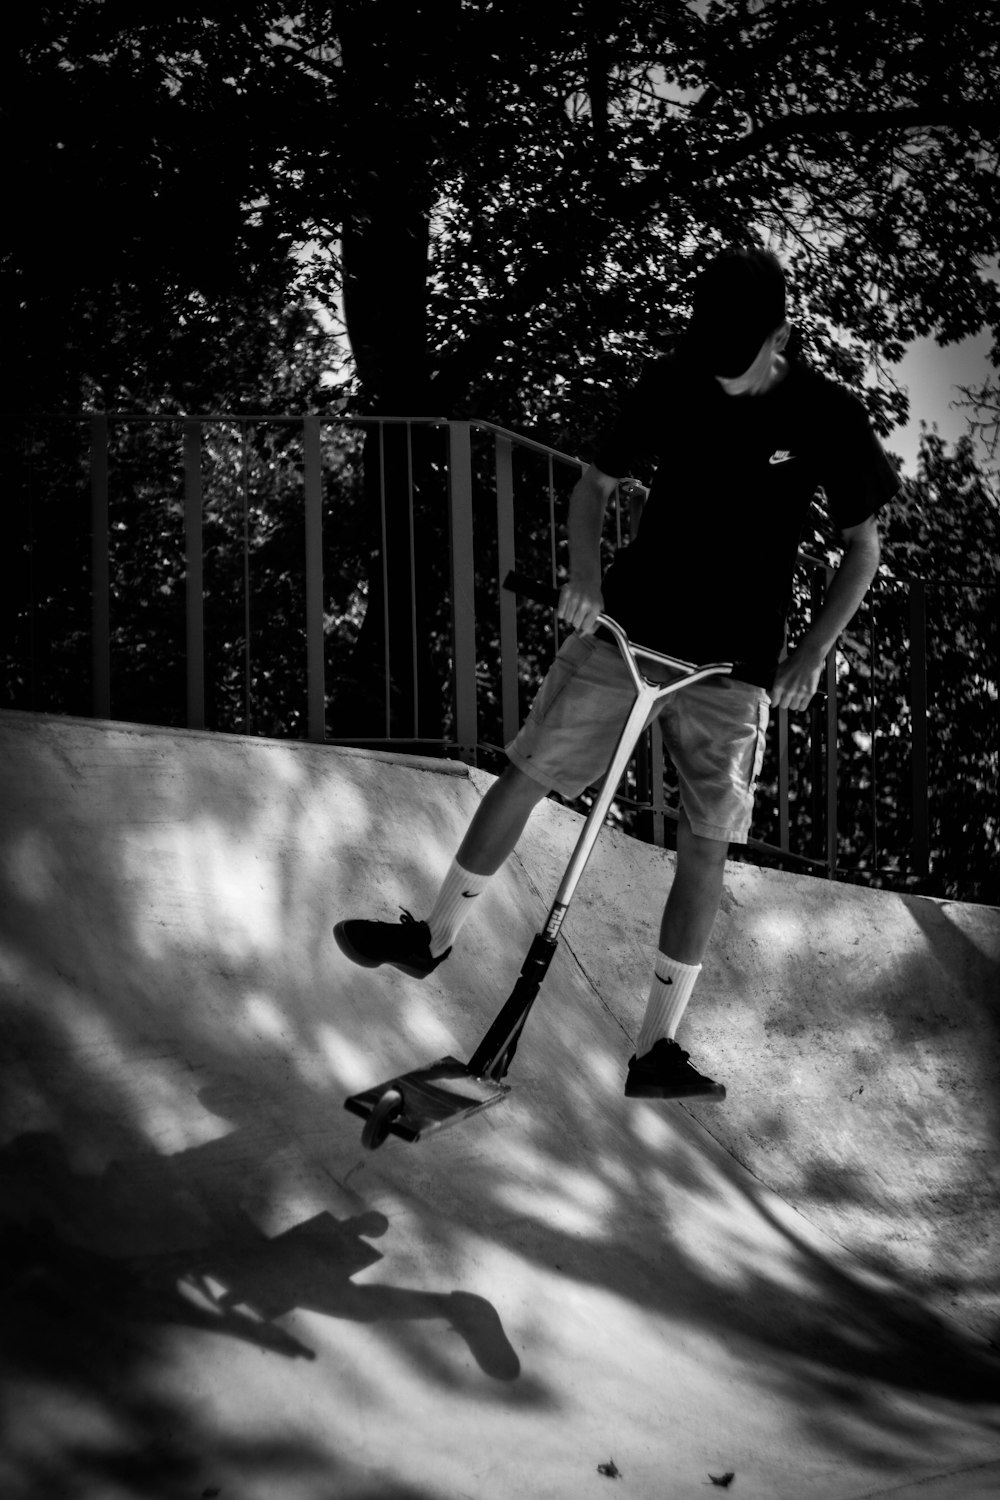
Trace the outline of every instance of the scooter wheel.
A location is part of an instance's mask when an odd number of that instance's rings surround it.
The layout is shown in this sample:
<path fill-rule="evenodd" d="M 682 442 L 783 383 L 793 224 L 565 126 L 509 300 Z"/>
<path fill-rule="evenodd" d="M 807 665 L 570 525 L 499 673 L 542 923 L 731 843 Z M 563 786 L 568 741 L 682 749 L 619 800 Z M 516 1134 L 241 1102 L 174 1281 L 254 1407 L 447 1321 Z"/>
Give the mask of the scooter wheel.
<path fill-rule="evenodd" d="M 374 1150 L 381 1146 L 389 1133 L 392 1124 L 402 1111 L 403 1105 L 403 1096 L 397 1089 L 388 1089 L 381 1096 L 366 1121 L 362 1133 L 362 1145 L 369 1150 Z"/>

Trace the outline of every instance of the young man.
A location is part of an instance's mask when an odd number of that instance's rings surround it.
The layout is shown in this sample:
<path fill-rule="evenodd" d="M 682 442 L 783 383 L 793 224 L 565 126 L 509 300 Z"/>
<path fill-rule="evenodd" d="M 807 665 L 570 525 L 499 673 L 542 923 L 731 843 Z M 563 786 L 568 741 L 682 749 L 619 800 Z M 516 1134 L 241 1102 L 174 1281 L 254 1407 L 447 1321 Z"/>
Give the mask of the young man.
<path fill-rule="evenodd" d="M 591 463 L 571 493 L 568 520 L 570 575 L 560 594 L 559 616 L 576 631 L 565 641 L 517 738 L 506 748 L 510 764 L 480 804 L 426 922 L 346 920 L 334 928 L 339 945 L 352 960 L 370 968 L 385 963 L 422 978 L 444 961 L 481 892 L 515 847 L 533 808 L 551 789 L 573 799 L 606 770 L 634 693 L 616 645 L 594 633 L 602 611 L 618 621 L 635 643 L 690 662 L 734 660 L 733 676 L 712 678 L 673 693 L 660 710 L 664 740 L 677 771 L 681 797 L 675 873 L 663 914 L 645 1017 L 624 1088 L 629 1096 L 724 1098 L 725 1088 L 696 1071 L 674 1038 L 702 965 L 720 899 L 728 846 L 747 839 L 770 705 L 805 710 L 815 693 L 825 658 L 857 609 L 877 570 L 880 555 L 876 513 L 897 492 L 897 478 L 855 397 L 786 354 L 785 280 L 777 258 L 760 250 L 737 250 L 717 258 L 696 282 L 692 319 L 676 352 L 648 366 L 616 421 L 598 439 Z M 798 545 L 818 489 L 844 538 L 843 556 L 824 603 L 795 649 L 779 664 Z M 601 578 L 599 544 L 606 506 L 618 480 L 651 459 L 656 469 L 638 535 Z"/>

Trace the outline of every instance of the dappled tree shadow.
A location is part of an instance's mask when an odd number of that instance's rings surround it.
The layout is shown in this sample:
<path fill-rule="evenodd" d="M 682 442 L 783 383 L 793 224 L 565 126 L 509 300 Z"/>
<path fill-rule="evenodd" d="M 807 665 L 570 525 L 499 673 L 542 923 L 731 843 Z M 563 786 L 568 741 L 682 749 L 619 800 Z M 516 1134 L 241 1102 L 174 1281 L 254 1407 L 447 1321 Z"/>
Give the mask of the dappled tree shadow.
<path fill-rule="evenodd" d="M 84 1398 L 122 1418 L 112 1441 L 93 1443 L 87 1462 L 99 1473 L 161 1454 L 163 1475 L 257 1462 L 254 1442 L 212 1432 L 157 1383 L 165 1330 L 183 1329 L 220 1347 L 251 1346 L 290 1369 L 319 1368 L 315 1317 L 365 1324 L 446 1396 L 477 1378 L 506 1402 L 558 1413 L 562 1397 L 536 1376 L 497 1289 L 489 1299 L 463 1285 L 467 1236 L 484 1236 L 493 1253 L 625 1299 L 631 1307 L 722 1340 L 820 1441 L 886 1456 L 902 1432 L 921 1433 L 920 1398 L 955 1404 L 984 1432 L 997 1432 L 998 1363 L 897 1282 L 860 1278 L 773 1212 L 767 1194 L 679 1108 L 635 1111 L 599 1069 L 622 1035 L 565 956 L 518 1050 L 509 1105 L 413 1149 L 395 1141 L 366 1158 L 342 1098 L 356 1086 L 453 1048 L 470 1050 L 512 982 L 541 903 L 523 893 L 494 932 L 487 911 L 477 941 L 435 986 L 347 970 L 328 936 L 340 904 L 389 908 L 429 896 L 477 794 L 458 773 L 449 796 L 418 796 L 425 772 L 317 750 L 130 732 L 112 745 L 110 782 L 73 750 L 73 735 L 104 730 L 28 734 L 21 777 L 6 822 L 1 1174 L 9 1270 L 2 1295 L 15 1320 L 5 1356 L 10 1389 L 29 1379 L 59 1402 Z M 287 1450 L 260 1437 L 261 1463 L 279 1478 L 329 1461 L 300 1438 Z M 78 1461 L 73 1439 L 54 1417 L 47 1461 L 57 1475 Z M 718 1246 L 687 1237 L 690 1220 L 718 1215 Z M 886 1411 L 886 1392 L 913 1398 L 907 1413 Z M 599 1071 L 572 1063 L 582 1046 Z M 741 1236 L 766 1236 L 766 1254 Z"/>

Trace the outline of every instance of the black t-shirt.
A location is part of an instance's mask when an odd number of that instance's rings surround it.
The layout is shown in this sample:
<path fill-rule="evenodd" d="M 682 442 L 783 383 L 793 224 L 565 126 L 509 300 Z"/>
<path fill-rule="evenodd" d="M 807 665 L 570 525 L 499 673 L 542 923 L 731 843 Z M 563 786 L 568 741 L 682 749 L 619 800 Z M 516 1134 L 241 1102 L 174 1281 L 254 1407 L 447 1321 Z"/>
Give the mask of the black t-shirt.
<path fill-rule="evenodd" d="M 799 361 L 790 360 L 785 378 L 763 396 L 728 396 L 714 378 L 694 371 L 676 354 L 652 362 L 626 400 L 619 419 L 599 435 L 591 459 L 603 473 L 617 478 L 656 467 L 637 537 L 617 555 L 602 584 L 606 610 L 636 642 L 692 662 L 731 660 L 737 664 L 735 675 L 766 688 L 771 687 L 781 647 L 798 549 L 813 498 L 821 488 L 830 517 L 839 528 L 854 526 L 876 513 L 898 490 L 898 477 L 873 432 L 860 399 Z"/>

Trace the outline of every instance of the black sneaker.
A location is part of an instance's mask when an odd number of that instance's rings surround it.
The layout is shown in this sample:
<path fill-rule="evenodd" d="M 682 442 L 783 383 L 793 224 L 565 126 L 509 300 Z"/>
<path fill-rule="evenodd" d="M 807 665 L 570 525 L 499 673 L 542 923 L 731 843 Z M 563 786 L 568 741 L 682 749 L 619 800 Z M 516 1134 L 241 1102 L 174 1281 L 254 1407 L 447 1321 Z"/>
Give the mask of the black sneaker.
<path fill-rule="evenodd" d="M 404 909 L 400 923 L 394 923 L 361 919 L 351 919 L 338 923 L 333 929 L 335 938 L 342 952 L 355 963 L 366 968 L 376 968 L 388 962 L 409 976 L 424 979 L 447 958 L 451 949 L 434 958 L 430 951 L 430 930 L 426 922 L 417 920 Z"/>
<path fill-rule="evenodd" d="M 668 1099 L 701 1098 L 723 1100 L 727 1096 L 725 1087 L 700 1074 L 690 1065 L 688 1053 L 682 1050 L 675 1040 L 660 1039 L 649 1052 L 639 1059 L 634 1056 L 630 1059 L 624 1095 L 631 1097 Z"/>

